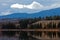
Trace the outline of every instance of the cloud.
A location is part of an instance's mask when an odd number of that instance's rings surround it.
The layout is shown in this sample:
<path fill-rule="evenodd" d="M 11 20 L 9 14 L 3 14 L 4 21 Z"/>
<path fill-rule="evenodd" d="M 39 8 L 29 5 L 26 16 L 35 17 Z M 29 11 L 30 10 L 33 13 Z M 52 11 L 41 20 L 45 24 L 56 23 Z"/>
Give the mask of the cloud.
<path fill-rule="evenodd" d="M 39 9 L 45 7 L 39 3 L 35 1 L 31 4 L 29 5 L 24 5 L 25 8 L 32 9 Z"/>
<path fill-rule="evenodd" d="M 1 12 L 0 15 L 0 16 L 7 15 L 13 14 L 9 11 L 3 11 L 5 12 Z"/>
<path fill-rule="evenodd" d="M 47 10 L 60 7 L 60 4 L 59 3 L 55 3 L 51 5 L 45 6 L 35 1 L 34 0 L 31 4 L 27 5 L 17 4 L 18 3 L 14 4 L 13 4 L 9 7 L 13 8 L 22 9 L 27 8 L 28 9 L 39 10 L 39 9 L 42 10 Z"/>
<path fill-rule="evenodd" d="M 42 8 L 43 10 L 41 11 L 45 10 L 48 10 L 56 8 L 60 8 L 60 4 L 58 3 L 54 3 L 54 4 L 47 6 L 46 6 Z"/>
<path fill-rule="evenodd" d="M 44 8 L 42 7 L 44 6 L 39 3 L 35 1 L 33 3 L 29 5 L 27 5 L 23 6 L 29 9 L 39 9 Z"/>
<path fill-rule="evenodd" d="M 9 7 L 13 8 L 17 8 L 20 9 L 24 8 L 33 9 L 37 9 L 44 8 L 42 7 L 44 6 L 39 3 L 35 1 L 34 2 L 28 5 L 16 4 L 18 3 L 14 4 L 13 4 Z"/>
<path fill-rule="evenodd" d="M 16 4 L 18 3 L 11 5 L 11 8 L 16 8 L 20 9 L 24 7 L 23 6 L 22 4 Z"/>

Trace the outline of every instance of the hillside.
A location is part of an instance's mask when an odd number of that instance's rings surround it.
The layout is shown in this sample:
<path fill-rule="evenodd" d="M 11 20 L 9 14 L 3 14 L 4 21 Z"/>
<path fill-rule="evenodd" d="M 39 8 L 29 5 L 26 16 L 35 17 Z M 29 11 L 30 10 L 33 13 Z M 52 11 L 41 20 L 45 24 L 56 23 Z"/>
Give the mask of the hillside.
<path fill-rule="evenodd" d="M 60 17 L 60 8 L 56 8 L 56 9 L 47 10 L 35 13 L 27 14 L 29 13 L 14 13 L 9 15 L 1 16 L 0 15 L 0 19 L 3 18 L 1 19 L 6 18 L 33 18 L 37 17 L 35 18 L 39 17 L 43 17 L 50 16 L 59 15 Z"/>

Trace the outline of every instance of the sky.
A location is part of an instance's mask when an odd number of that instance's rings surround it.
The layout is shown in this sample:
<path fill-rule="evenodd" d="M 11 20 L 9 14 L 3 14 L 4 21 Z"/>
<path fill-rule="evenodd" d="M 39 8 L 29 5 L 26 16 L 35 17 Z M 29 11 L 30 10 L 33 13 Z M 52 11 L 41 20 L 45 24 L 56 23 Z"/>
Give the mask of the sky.
<path fill-rule="evenodd" d="M 1 15 L 8 15 L 14 13 L 14 12 L 21 12 L 21 13 L 30 13 L 30 14 L 35 12 L 39 12 L 39 11 L 47 10 L 47 9 L 53 9 L 54 8 L 60 7 L 60 0 L 0 0 L 0 17 Z M 16 8 L 16 3 L 19 6 Z M 21 4 L 23 8 L 18 8 L 18 7 L 21 7 Z M 34 2 L 35 2 L 35 3 Z M 15 4 L 15 5 L 14 4 Z M 25 5 L 25 6 L 24 5 Z M 32 6 L 31 6 L 32 5 Z M 42 5 L 42 6 L 41 5 Z M 13 7 L 12 6 L 13 6 Z M 24 6 L 24 7 L 23 6 Z M 37 8 L 38 7 L 38 8 Z"/>

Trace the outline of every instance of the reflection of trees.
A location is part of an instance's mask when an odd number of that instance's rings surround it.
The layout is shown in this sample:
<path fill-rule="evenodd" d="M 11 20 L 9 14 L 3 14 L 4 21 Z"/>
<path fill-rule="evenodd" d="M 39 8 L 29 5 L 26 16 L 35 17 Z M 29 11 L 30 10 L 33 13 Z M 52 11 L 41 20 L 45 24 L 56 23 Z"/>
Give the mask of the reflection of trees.
<path fill-rule="evenodd" d="M 47 36 L 48 35 L 51 39 L 52 37 L 52 32 L 48 32 Z"/>
<path fill-rule="evenodd" d="M 19 39 L 24 40 L 28 40 L 28 37 L 27 32 L 25 32 L 21 31 L 20 34 Z"/>
<path fill-rule="evenodd" d="M 37 36 L 41 36 L 40 37 L 42 36 L 42 32 L 35 31 L 37 32 L 33 33 Z"/>
<path fill-rule="evenodd" d="M 48 32 L 47 35 L 51 38 L 57 37 L 56 36 L 56 32 Z"/>
<path fill-rule="evenodd" d="M 42 32 L 37 31 L 33 32 L 34 31 L 30 32 L 31 35 L 40 36 L 41 37 L 42 36 Z"/>
<path fill-rule="evenodd" d="M 34 35 L 34 32 L 32 31 L 31 30 L 30 35 Z"/>
<path fill-rule="evenodd" d="M 53 32 L 53 37 L 56 37 L 56 32 Z"/>
<path fill-rule="evenodd" d="M 60 37 L 60 32 L 56 32 L 58 33 L 58 37 Z"/>
<path fill-rule="evenodd" d="M 16 27 L 14 24 L 10 23 L 7 24 L 2 26 L 2 29 L 15 29 Z M 2 34 L 5 35 L 10 36 L 14 36 L 15 34 L 15 32 L 11 31 L 3 31 Z"/>

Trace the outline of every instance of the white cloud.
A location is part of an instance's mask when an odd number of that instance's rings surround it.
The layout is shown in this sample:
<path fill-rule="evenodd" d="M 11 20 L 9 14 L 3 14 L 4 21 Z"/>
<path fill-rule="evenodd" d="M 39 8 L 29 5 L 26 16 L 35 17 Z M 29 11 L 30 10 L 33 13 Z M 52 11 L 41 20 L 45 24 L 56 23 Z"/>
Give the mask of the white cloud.
<path fill-rule="evenodd" d="M 43 10 L 47 10 L 60 7 L 60 4 L 56 3 L 53 4 L 48 6 L 45 6 L 35 1 L 32 2 L 32 3 L 28 5 L 16 4 L 11 5 L 11 8 L 18 8 L 19 9 L 26 8 L 36 10 L 40 10 L 38 9 Z"/>
<path fill-rule="evenodd" d="M 44 7 L 44 6 L 39 3 L 35 1 L 31 4 L 29 5 L 25 5 L 23 6 L 29 9 L 40 9 Z"/>
<path fill-rule="evenodd" d="M 18 3 L 11 5 L 11 8 L 16 8 L 20 9 L 24 7 L 23 6 L 22 4 L 16 4 Z"/>
<path fill-rule="evenodd" d="M 16 8 L 20 9 L 24 8 L 33 9 L 39 9 L 45 7 L 39 3 L 35 1 L 34 2 L 28 5 L 16 4 L 18 3 L 11 5 L 11 8 Z"/>

